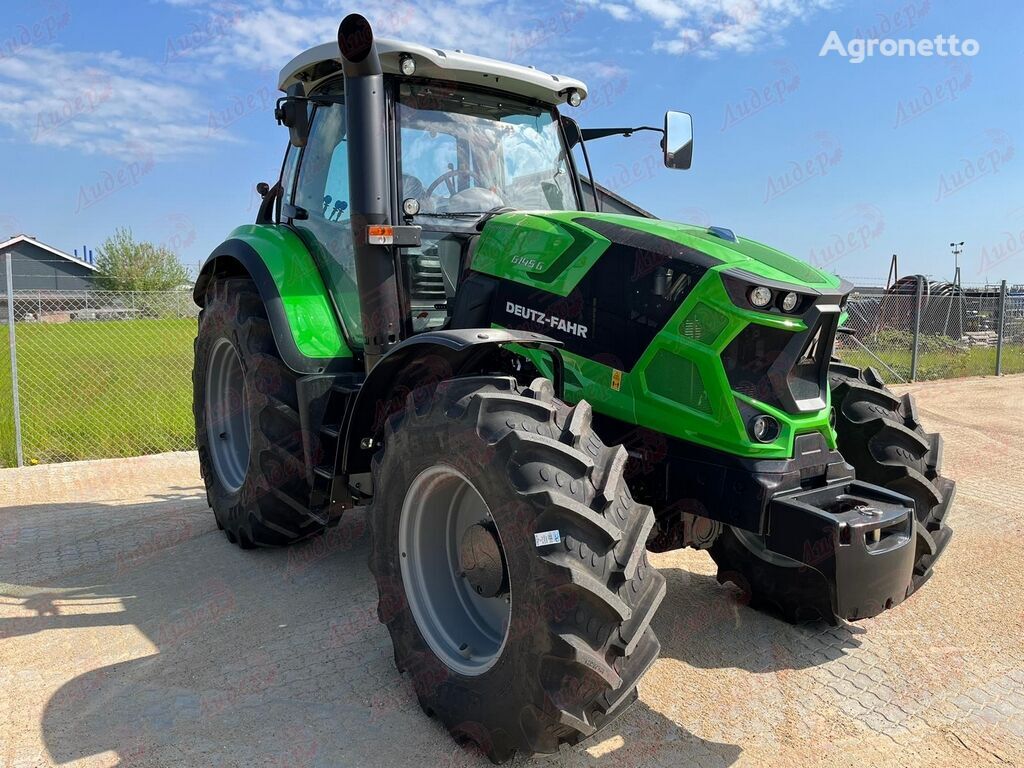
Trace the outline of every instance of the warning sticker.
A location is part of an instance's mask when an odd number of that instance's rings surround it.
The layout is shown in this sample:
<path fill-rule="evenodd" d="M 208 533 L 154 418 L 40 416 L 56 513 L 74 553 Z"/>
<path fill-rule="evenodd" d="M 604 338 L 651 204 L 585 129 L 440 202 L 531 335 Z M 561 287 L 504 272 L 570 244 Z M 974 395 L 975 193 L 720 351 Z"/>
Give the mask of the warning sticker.
<path fill-rule="evenodd" d="M 561 543 L 560 531 L 556 530 L 544 532 L 535 533 L 535 545 L 538 547 Z"/>
<path fill-rule="evenodd" d="M 615 391 L 620 391 L 621 387 L 622 371 L 618 370 L 613 370 L 611 377 L 611 388 Z"/>

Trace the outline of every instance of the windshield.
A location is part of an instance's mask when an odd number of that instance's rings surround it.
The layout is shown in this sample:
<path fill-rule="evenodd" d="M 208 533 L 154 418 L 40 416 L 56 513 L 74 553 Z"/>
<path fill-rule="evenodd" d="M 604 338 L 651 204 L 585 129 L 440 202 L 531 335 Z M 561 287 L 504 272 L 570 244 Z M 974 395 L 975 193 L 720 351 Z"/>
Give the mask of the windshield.
<path fill-rule="evenodd" d="M 577 210 L 578 205 L 564 146 L 554 111 L 506 96 L 497 96 L 447 85 L 401 83 L 398 110 L 401 168 L 401 199 L 417 201 L 421 215 L 468 217 L 503 206 L 524 210 Z"/>

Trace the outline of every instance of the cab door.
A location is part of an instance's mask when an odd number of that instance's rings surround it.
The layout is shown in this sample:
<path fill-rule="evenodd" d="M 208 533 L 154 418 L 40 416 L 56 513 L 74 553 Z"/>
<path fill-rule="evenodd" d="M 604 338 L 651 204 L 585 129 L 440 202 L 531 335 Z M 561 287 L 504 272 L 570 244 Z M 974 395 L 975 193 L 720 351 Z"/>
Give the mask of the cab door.
<path fill-rule="evenodd" d="M 308 139 L 298 159 L 298 176 L 293 192 L 286 189 L 282 217 L 300 236 L 310 251 L 324 279 L 335 305 L 349 344 L 353 349 L 362 348 L 364 340 L 356 278 L 355 255 L 350 219 L 348 156 L 345 125 L 345 109 L 340 83 L 336 89 L 326 91 L 327 100 L 317 103 L 313 111 Z"/>

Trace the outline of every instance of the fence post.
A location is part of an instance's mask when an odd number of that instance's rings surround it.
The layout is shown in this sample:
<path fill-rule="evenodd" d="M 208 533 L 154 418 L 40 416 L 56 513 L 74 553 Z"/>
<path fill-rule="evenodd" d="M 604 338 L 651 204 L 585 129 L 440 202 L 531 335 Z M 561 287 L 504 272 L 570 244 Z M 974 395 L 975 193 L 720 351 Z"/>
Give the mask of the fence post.
<path fill-rule="evenodd" d="M 912 346 L 911 355 L 911 359 L 910 382 L 916 381 L 918 368 L 919 346 L 920 329 L 923 298 L 923 279 L 919 276 L 916 282 L 916 289 Z"/>
<path fill-rule="evenodd" d="M 21 430 L 21 423 L 16 346 L 13 282 L 13 255 L 7 252 L 5 260 L 8 329 L 9 342 L 10 364 L 12 379 L 12 401 L 15 436 L 16 462 L 18 467 L 22 467 L 24 463 Z"/>
<path fill-rule="evenodd" d="M 998 311 L 997 341 L 996 358 L 996 376 L 1002 375 L 1002 356 L 1005 326 L 1004 321 L 1007 298 L 1007 282 L 1004 278 L 1001 282 Z"/>

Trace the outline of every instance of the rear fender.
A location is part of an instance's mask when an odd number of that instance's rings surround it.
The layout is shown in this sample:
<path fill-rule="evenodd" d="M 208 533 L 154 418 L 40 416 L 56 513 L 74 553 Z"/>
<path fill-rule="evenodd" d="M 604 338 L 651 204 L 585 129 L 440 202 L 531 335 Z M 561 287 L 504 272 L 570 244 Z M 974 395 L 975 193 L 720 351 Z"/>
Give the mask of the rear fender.
<path fill-rule="evenodd" d="M 246 225 L 233 231 L 227 240 L 215 249 L 202 267 L 194 289 L 194 300 L 200 307 L 205 304 L 207 288 L 214 277 L 248 276 L 255 284 L 266 308 L 279 354 L 288 367 L 300 374 L 339 373 L 356 370 L 357 363 L 344 335 L 320 272 L 304 244 L 293 232 L 282 226 Z"/>

